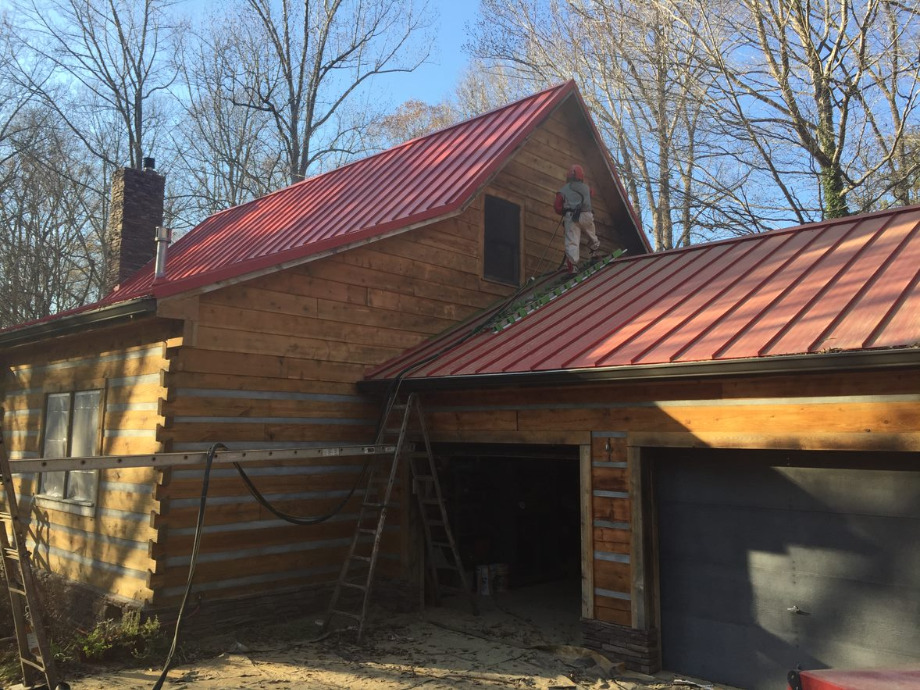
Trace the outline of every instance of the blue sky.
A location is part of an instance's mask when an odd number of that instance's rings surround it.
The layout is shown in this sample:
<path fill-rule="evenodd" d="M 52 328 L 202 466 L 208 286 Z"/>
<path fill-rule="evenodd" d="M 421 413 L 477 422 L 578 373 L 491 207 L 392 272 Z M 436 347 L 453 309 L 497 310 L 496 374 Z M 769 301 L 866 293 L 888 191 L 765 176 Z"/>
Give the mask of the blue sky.
<path fill-rule="evenodd" d="M 376 80 L 373 89 L 384 86 L 388 92 L 390 103 L 393 108 L 408 100 L 419 100 L 432 104 L 438 103 L 453 92 L 469 59 L 462 46 L 467 40 L 467 25 L 473 22 L 479 11 L 479 0 L 426 0 L 432 21 L 431 31 L 434 37 L 431 55 L 427 63 L 412 73 L 388 75 Z M 181 0 L 180 7 L 194 15 L 220 7 L 219 0 Z M 8 1 L 0 0 L 0 8 Z"/>
<path fill-rule="evenodd" d="M 479 0 L 428 0 L 434 23 L 435 42 L 429 62 L 411 74 L 396 75 L 386 81 L 395 105 L 411 99 L 418 100 L 433 104 L 439 102 L 452 93 L 469 59 L 462 47 L 467 40 L 466 25 L 472 23 L 478 13 Z"/>

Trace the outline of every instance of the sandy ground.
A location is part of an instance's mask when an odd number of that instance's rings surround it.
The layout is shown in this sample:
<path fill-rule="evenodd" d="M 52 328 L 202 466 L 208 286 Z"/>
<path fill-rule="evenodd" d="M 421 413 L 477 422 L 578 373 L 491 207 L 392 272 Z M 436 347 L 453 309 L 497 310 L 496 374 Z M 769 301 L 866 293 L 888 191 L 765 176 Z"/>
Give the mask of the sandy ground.
<path fill-rule="evenodd" d="M 299 622 L 299 629 L 275 636 L 271 627 L 226 639 L 223 654 L 192 663 L 175 665 L 164 688 L 314 689 L 399 690 L 413 689 L 504 688 L 623 690 L 687 687 L 720 688 L 707 683 L 680 679 L 665 673 L 652 677 L 622 671 L 606 659 L 581 648 L 577 616 L 561 615 L 536 591 L 525 595 L 482 600 L 478 617 L 460 608 L 460 602 L 420 613 L 396 615 L 375 611 L 362 643 L 356 644 L 353 632 L 339 631 L 317 642 L 310 642 L 318 630 L 311 619 Z M 151 689 L 159 673 L 159 669 L 125 669 L 78 679 L 67 679 L 74 690 Z M 541 604 L 534 608 L 534 596 Z"/>

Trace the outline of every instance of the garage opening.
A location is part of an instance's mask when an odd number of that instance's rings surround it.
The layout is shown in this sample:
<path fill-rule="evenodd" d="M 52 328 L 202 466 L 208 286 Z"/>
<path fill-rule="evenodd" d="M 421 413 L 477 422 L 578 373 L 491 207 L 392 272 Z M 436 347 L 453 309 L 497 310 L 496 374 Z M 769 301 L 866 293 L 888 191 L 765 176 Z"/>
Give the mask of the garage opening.
<path fill-rule="evenodd" d="M 434 448 L 439 464 L 439 474 L 451 525 L 465 569 L 471 582 L 483 601 L 515 607 L 515 612 L 548 620 L 561 615 L 572 624 L 573 635 L 580 635 L 581 582 L 580 478 L 577 446 L 508 446 L 459 444 Z"/>

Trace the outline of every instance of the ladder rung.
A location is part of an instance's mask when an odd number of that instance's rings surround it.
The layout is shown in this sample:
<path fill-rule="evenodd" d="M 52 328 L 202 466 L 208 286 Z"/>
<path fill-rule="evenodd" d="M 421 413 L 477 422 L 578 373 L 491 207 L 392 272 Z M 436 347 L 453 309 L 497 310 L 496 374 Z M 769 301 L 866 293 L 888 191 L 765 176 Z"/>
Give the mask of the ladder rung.
<path fill-rule="evenodd" d="M 365 562 L 369 562 L 371 561 L 371 557 L 367 556 L 361 556 L 352 554 L 351 559 L 354 560 Z"/>
<path fill-rule="evenodd" d="M 365 590 L 368 588 L 364 585 L 355 583 L 341 582 L 342 586 L 361 590 Z"/>
<path fill-rule="evenodd" d="M 20 555 L 17 549 L 13 548 L 5 548 L 1 551 L 3 551 L 3 557 L 13 560 L 21 560 Z"/>
<path fill-rule="evenodd" d="M 430 545 L 443 548 L 451 548 L 452 550 L 453 546 L 450 543 L 444 542 L 432 541 Z"/>
<path fill-rule="evenodd" d="M 24 657 L 19 657 L 22 663 L 26 664 L 44 673 L 47 670 L 43 662 L 37 661 Z"/>
<path fill-rule="evenodd" d="M 396 403 L 391 406 L 392 411 L 393 410 L 404 410 L 408 408 L 407 404 L 403 403 Z"/>
<path fill-rule="evenodd" d="M 338 609 L 334 609 L 329 613 L 336 614 L 348 617 L 354 619 L 358 621 L 362 621 L 363 619 L 361 615 Z"/>
<path fill-rule="evenodd" d="M 25 590 L 12 585 L 8 585 L 8 589 L 10 592 L 24 597 L 27 596 L 27 592 Z"/>
<path fill-rule="evenodd" d="M 8 512 L 0 512 L 0 519 L 8 521 L 12 521 L 13 520 L 13 516 Z"/>
<path fill-rule="evenodd" d="M 365 534 L 374 535 L 378 534 L 376 529 L 368 528 L 360 528 L 357 530 L 359 534 Z"/>
<path fill-rule="evenodd" d="M 395 506 L 397 504 L 389 503 L 382 503 L 364 502 L 361 506 L 368 508 L 380 509 L 385 508 L 390 508 Z"/>

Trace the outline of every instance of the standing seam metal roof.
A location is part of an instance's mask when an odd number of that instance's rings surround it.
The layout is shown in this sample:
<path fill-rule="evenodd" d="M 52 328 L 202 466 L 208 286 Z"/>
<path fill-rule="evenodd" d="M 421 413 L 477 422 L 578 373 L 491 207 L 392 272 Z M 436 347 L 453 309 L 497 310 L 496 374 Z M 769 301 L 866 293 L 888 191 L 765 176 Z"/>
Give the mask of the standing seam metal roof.
<path fill-rule="evenodd" d="M 407 367 L 438 355 L 409 372 L 409 379 L 592 369 L 613 367 L 728 360 L 873 349 L 920 346 L 920 207 L 908 207 L 733 239 L 655 254 L 617 260 L 543 307 L 497 333 L 486 331 L 462 340 L 463 328 L 427 343 L 368 373 L 369 380 L 393 378 Z"/>
<path fill-rule="evenodd" d="M 153 282 L 152 265 L 145 267 L 102 301 L 109 304 L 144 295 L 167 296 L 306 257 L 456 212 L 539 124 L 567 97 L 576 92 L 574 82 L 568 82 L 491 112 L 294 185 L 208 218 L 169 248 L 168 280 Z"/>
<path fill-rule="evenodd" d="M 638 220 L 573 80 L 511 104 L 291 186 L 245 204 L 212 215 L 171 246 L 167 263 L 167 278 L 154 281 L 152 261 L 100 301 L 0 331 L 7 333 L 148 297 L 161 298 L 277 269 L 453 215 L 461 210 L 535 130 L 568 98 L 575 98 L 604 156 L 626 218 L 643 249 L 650 250 Z"/>

